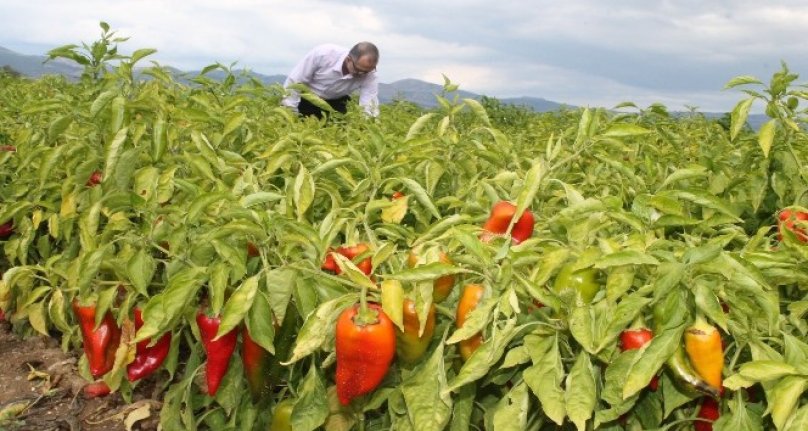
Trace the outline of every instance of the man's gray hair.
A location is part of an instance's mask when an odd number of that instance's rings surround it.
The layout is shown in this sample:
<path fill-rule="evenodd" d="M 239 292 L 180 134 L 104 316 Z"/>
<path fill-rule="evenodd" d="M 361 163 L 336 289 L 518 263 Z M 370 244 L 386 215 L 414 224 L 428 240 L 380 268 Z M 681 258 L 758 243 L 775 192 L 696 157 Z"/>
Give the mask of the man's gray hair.
<path fill-rule="evenodd" d="M 379 52 L 377 47 L 373 43 L 369 42 L 359 42 L 351 48 L 349 54 L 354 60 L 358 60 L 361 57 L 367 56 L 371 58 L 375 62 L 373 63 L 378 63 L 379 57 Z"/>

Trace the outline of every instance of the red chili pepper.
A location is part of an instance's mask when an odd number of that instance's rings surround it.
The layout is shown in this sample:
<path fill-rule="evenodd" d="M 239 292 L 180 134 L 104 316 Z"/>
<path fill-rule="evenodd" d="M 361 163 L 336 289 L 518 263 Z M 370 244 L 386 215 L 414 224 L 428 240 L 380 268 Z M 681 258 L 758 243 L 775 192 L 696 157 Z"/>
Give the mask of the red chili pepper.
<path fill-rule="evenodd" d="M 396 200 L 404 197 L 405 196 L 402 192 L 398 191 L 397 191 L 393 193 L 391 197 L 391 200 Z"/>
<path fill-rule="evenodd" d="M 336 379 L 337 393 L 341 404 L 347 405 L 356 397 L 372 392 L 383 380 L 395 355 L 396 347 L 395 328 L 391 320 L 387 317 L 378 304 L 367 303 L 368 313 L 375 313 L 376 317 L 375 322 L 368 316 L 362 317 L 358 314 L 361 305 L 357 304 L 344 310 L 338 319 L 336 327 Z"/>
<path fill-rule="evenodd" d="M 149 346 L 151 339 L 142 340 L 136 344 L 136 355 L 134 361 L 127 366 L 127 377 L 130 382 L 134 382 L 151 374 L 160 367 L 169 353 L 171 342 L 171 333 L 167 332 L 154 345 Z M 135 322 L 135 329 L 138 330 L 142 327 L 144 323 L 141 309 L 135 308 L 134 312 Z"/>
<path fill-rule="evenodd" d="M 88 360 L 90 370 L 93 377 L 98 379 L 113 368 L 115 359 L 115 353 L 120 341 L 121 332 L 110 312 L 108 311 L 97 328 L 95 326 L 96 303 L 86 306 L 79 305 L 78 299 L 74 299 L 72 303 L 73 311 L 79 321 L 83 342 L 83 348 Z"/>
<path fill-rule="evenodd" d="M 720 411 L 718 401 L 711 397 L 703 397 L 701 406 L 697 418 L 708 420 L 713 422 L 719 419 L 720 415 Z M 695 431 L 713 431 L 713 423 L 705 421 L 697 420 L 694 424 Z"/>
<path fill-rule="evenodd" d="M 334 251 L 329 251 L 326 255 L 326 257 L 320 269 L 332 272 L 338 275 L 342 272 L 331 254 L 335 252 L 344 256 L 351 260 L 369 250 L 369 246 L 363 242 L 354 246 L 348 247 L 339 247 Z M 370 275 L 372 268 L 372 262 L 370 256 L 355 265 L 366 275 Z"/>
<path fill-rule="evenodd" d="M 213 340 L 217 334 L 221 321 L 220 316 L 210 317 L 206 315 L 202 310 L 197 315 L 196 320 L 199 327 L 203 345 L 207 356 L 207 360 L 205 371 L 208 395 L 213 396 L 215 395 L 224 376 L 228 370 L 230 359 L 236 347 L 238 335 L 235 329 L 223 335 L 217 340 Z"/>
<path fill-rule="evenodd" d="M 9 237 L 14 231 L 13 221 L 9 219 L 6 223 L 0 224 L 0 239 L 5 239 Z"/>
<path fill-rule="evenodd" d="M 653 331 L 641 325 L 639 325 L 623 331 L 620 336 L 621 344 L 621 351 L 625 351 L 639 349 L 652 340 L 653 336 Z M 651 391 L 657 391 L 659 382 L 658 376 L 654 376 L 648 386 Z"/>
<path fill-rule="evenodd" d="M 505 201 L 500 201 L 493 206 L 490 215 L 483 228 L 484 231 L 481 238 L 484 241 L 489 241 L 494 234 L 505 234 L 516 211 L 516 206 L 509 202 Z M 515 223 L 511 231 L 511 236 L 513 244 L 518 244 L 531 237 L 534 229 L 534 217 L 532 213 L 526 209 Z"/>
<path fill-rule="evenodd" d="M 262 395 L 268 391 L 270 387 L 269 374 L 269 369 L 271 354 L 252 339 L 245 325 L 242 330 L 242 354 L 241 356 L 244 370 L 250 391 L 254 399 L 258 399 Z"/>

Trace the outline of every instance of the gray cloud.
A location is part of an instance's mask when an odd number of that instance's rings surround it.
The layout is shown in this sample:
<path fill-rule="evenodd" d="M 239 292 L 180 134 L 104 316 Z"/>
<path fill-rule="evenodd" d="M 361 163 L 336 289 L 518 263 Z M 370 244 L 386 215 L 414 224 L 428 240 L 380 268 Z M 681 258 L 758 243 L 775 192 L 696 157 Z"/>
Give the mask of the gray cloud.
<path fill-rule="evenodd" d="M 527 95 L 575 104 L 611 106 L 627 99 L 642 105 L 659 101 L 676 110 L 692 104 L 704 110 L 729 110 L 743 95 L 736 91 L 722 91 L 723 84 L 736 75 L 754 75 L 766 81 L 784 59 L 797 74 L 808 67 L 808 45 L 801 41 L 808 19 L 808 4 L 802 1 L 698 0 L 648 2 L 639 0 L 596 1 L 590 0 L 547 1 L 415 0 L 409 2 L 300 0 L 293 2 L 246 0 L 181 2 L 76 0 L 69 2 L 0 0 L 0 45 L 38 55 L 55 46 L 93 40 L 98 36 L 98 20 L 106 20 L 123 35 L 132 36 L 123 48 L 157 47 L 156 61 L 186 69 L 197 68 L 217 61 L 227 64 L 237 61 L 239 65 L 266 74 L 287 73 L 301 55 L 318 43 L 331 42 L 348 46 L 359 40 L 373 40 L 383 51 L 379 71 L 383 82 L 412 77 L 440 83 L 444 73 L 467 90 L 500 97 Z"/>

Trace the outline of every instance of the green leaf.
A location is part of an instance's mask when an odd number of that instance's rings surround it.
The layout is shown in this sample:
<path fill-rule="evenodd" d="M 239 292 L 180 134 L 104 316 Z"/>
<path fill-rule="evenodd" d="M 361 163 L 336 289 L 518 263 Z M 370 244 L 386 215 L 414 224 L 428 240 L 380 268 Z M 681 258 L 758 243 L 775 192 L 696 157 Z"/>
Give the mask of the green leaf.
<path fill-rule="evenodd" d="M 427 121 L 429 121 L 432 117 L 436 115 L 433 111 L 432 113 L 428 113 L 421 116 L 411 125 L 409 129 L 405 138 L 405 142 L 409 141 L 415 137 L 423 128 Z"/>
<path fill-rule="evenodd" d="M 143 58 L 152 54 L 156 53 L 158 50 L 150 48 L 146 48 L 144 49 L 139 49 L 134 52 L 131 56 L 130 63 L 133 65 Z"/>
<path fill-rule="evenodd" d="M 126 141 L 126 135 L 129 129 L 125 127 L 118 131 L 107 146 L 106 151 L 106 156 L 104 164 L 104 175 L 110 177 L 115 174 L 115 168 L 118 164 L 118 159 L 120 159 L 121 153 L 121 149 Z"/>
<path fill-rule="evenodd" d="M 763 85 L 763 82 L 753 76 L 747 75 L 741 75 L 743 76 L 738 76 L 731 79 L 724 87 L 724 89 L 727 89 L 742 85 L 751 84 L 759 84 Z"/>
<path fill-rule="evenodd" d="M 156 262 L 149 252 L 145 249 L 139 249 L 129 260 L 127 264 L 127 271 L 129 280 L 138 292 L 145 297 L 148 297 L 148 287 L 156 271 Z"/>
<path fill-rule="evenodd" d="M 808 386 L 808 378 L 801 376 L 787 376 L 778 382 L 771 390 L 771 395 L 768 399 L 769 403 L 768 405 L 772 420 L 779 431 L 784 428 L 787 421 L 793 414 L 798 404 L 802 394 Z"/>
<path fill-rule="evenodd" d="M 457 374 L 442 392 L 441 396 L 446 396 L 449 392 L 456 391 L 461 387 L 476 381 L 485 376 L 493 366 L 497 363 L 504 353 L 506 347 L 510 342 L 525 326 L 514 328 L 515 322 L 510 319 L 502 329 L 491 338 L 483 342 L 477 350 L 476 349 Z"/>
<path fill-rule="evenodd" d="M 197 197 L 191 204 L 186 215 L 186 223 L 195 223 L 206 209 L 209 206 L 215 202 L 228 198 L 230 194 L 223 192 L 219 192 L 215 193 L 204 193 Z"/>
<path fill-rule="evenodd" d="M 384 312 L 397 327 L 402 331 L 404 330 L 403 323 L 403 313 L 404 295 L 403 288 L 400 282 L 395 280 L 386 280 L 381 283 L 381 291 L 382 307 Z"/>
<path fill-rule="evenodd" d="M 595 319 L 593 317 L 594 310 L 589 304 L 574 307 L 569 317 L 569 328 L 571 333 L 575 339 L 587 352 L 594 353 L 595 349 L 594 342 L 595 342 L 594 331 L 594 327 L 593 323 Z"/>
<path fill-rule="evenodd" d="M 278 193 L 270 192 L 257 192 L 245 196 L 241 198 L 239 202 L 243 207 L 248 208 L 253 206 L 262 204 L 270 202 L 278 201 L 284 198 L 284 195 Z"/>
<path fill-rule="evenodd" d="M 655 334 L 655 337 L 639 351 L 641 352 L 633 363 L 624 387 L 622 397 L 626 399 L 634 395 L 646 387 L 665 362 L 676 350 L 680 344 L 685 327 L 684 322 L 676 327 L 664 329 L 661 333 Z"/>
<path fill-rule="evenodd" d="M 144 325 L 137 333 L 136 342 L 151 338 L 172 329 L 174 323 L 179 320 L 185 310 L 196 296 L 198 290 L 206 280 L 205 268 L 201 267 L 184 268 L 171 275 L 164 290 L 150 299 L 143 308 Z"/>
<path fill-rule="evenodd" d="M 321 347 L 326 340 L 329 334 L 332 334 L 334 329 L 334 323 L 341 312 L 343 308 L 356 301 L 356 294 L 346 294 L 321 304 L 315 311 L 308 315 L 304 323 L 297 336 L 291 358 L 287 361 L 281 364 L 288 365 L 296 362 L 312 353 Z"/>
<path fill-rule="evenodd" d="M 733 142 L 746 124 L 748 116 L 751 106 L 755 99 L 751 97 L 741 101 L 736 105 L 731 113 L 731 121 L 730 138 Z"/>
<path fill-rule="evenodd" d="M 291 269 L 281 267 L 269 271 L 266 275 L 266 285 L 267 295 L 273 314 L 277 319 L 279 324 L 284 321 L 287 308 L 295 287 L 295 282 L 299 275 L 297 272 Z"/>
<path fill-rule="evenodd" d="M 596 383 L 593 369 L 588 354 L 584 352 L 580 352 L 576 361 L 567 377 L 566 384 L 566 410 L 570 419 L 576 426 L 579 431 L 586 431 L 586 423 L 592 417 L 597 400 L 597 394 Z"/>
<path fill-rule="evenodd" d="M 539 398 L 543 412 L 547 417 L 558 425 L 562 425 L 567 414 L 566 409 L 565 392 L 561 387 L 564 377 L 564 369 L 559 351 L 556 337 L 544 337 L 528 336 L 524 340 L 529 347 L 534 364 L 523 371 L 523 377 L 533 393 Z"/>
<path fill-rule="evenodd" d="M 494 317 L 492 312 L 499 302 L 499 298 L 486 298 L 471 311 L 468 314 L 466 320 L 461 328 L 458 328 L 446 342 L 446 344 L 454 344 L 472 337 L 483 330 L 489 321 Z"/>
<path fill-rule="evenodd" d="M 594 267 L 601 269 L 608 268 L 613 266 L 632 265 L 658 265 L 659 261 L 652 256 L 635 250 L 623 250 L 601 257 L 595 262 Z"/>
<path fill-rule="evenodd" d="M 528 171 L 525 176 L 524 183 L 520 191 L 516 201 L 516 209 L 508 229 L 509 233 L 513 226 L 520 218 L 524 211 L 530 207 L 538 191 L 547 172 L 546 164 L 540 159 L 534 162 Z"/>
<path fill-rule="evenodd" d="M 482 104 L 478 101 L 474 99 L 468 98 L 464 98 L 463 101 L 465 105 L 469 106 L 478 118 L 480 118 L 486 126 L 491 127 L 491 123 L 487 113 L 485 109 Z"/>
<path fill-rule="evenodd" d="M 452 409 L 452 399 L 446 392 L 447 385 L 444 358 L 444 343 L 438 343 L 437 347 L 428 359 L 417 366 L 412 373 L 405 377 L 401 385 L 401 391 L 407 406 L 407 412 L 415 430 L 443 430 L 451 417 Z"/>
<path fill-rule="evenodd" d="M 679 181 L 688 180 L 696 178 L 703 178 L 708 176 L 709 172 L 706 168 L 701 166 L 690 168 L 684 168 L 678 169 L 669 175 L 662 183 L 659 188 L 660 190 L 664 188 L 668 185 L 672 184 Z"/>
<path fill-rule="evenodd" d="M 377 288 L 376 284 L 365 275 L 352 261 L 352 260 L 338 253 L 332 253 L 334 259 L 341 271 L 341 274 L 349 279 L 358 286 L 363 286 L 371 290 L 376 290 Z"/>
<path fill-rule="evenodd" d="M 245 316 L 252 306 L 257 291 L 258 283 L 258 275 L 247 278 L 233 293 L 225 304 L 222 312 L 221 321 L 217 334 L 213 341 L 235 329 L 243 320 Z"/>
<path fill-rule="evenodd" d="M 763 382 L 773 380 L 779 380 L 787 376 L 800 375 L 799 371 L 792 365 L 782 362 L 767 360 L 761 360 L 744 363 L 740 368 L 738 372 L 743 378 L 759 382 Z"/>
<path fill-rule="evenodd" d="M 500 431 L 504 430 L 521 431 L 526 429 L 530 407 L 528 387 L 523 380 L 513 387 L 497 404 L 493 413 L 493 430 Z"/>
<path fill-rule="evenodd" d="M 309 209 L 313 201 L 315 192 L 315 184 L 313 178 L 302 163 L 294 184 L 294 199 L 296 206 L 296 212 L 299 220 L 303 220 L 305 212 Z"/>
<path fill-rule="evenodd" d="M 707 316 L 711 320 L 721 327 L 725 332 L 729 332 L 728 327 L 728 319 L 727 315 L 723 310 L 719 301 L 712 289 L 709 282 L 705 282 L 701 280 L 696 280 L 694 288 L 695 303 L 699 310 Z"/>
<path fill-rule="evenodd" d="M 768 157 L 774 140 L 777 120 L 772 119 L 762 125 L 759 130 L 758 135 L 758 143 L 760 147 L 763 152 L 765 157 Z"/>
<path fill-rule="evenodd" d="M 53 120 L 50 124 L 48 128 L 48 138 L 52 141 L 56 141 L 59 136 L 69 127 L 73 120 L 71 115 L 64 115 Z"/>
<path fill-rule="evenodd" d="M 250 338 L 263 348 L 273 355 L 276 353 L 274 343 L 275 334 L 274 317 L 268 300 L 263 292 L 259 290 L 256 294 L 252 304 L 247 314 L 245 322 Z"/>
<path fill-rule="evenodd" d="M 802 431 L 808 429 L 808 405 L 804 405 L 793 415 L 786 425 L 783 431 Z"/>
<path fill-rule="evenodd" d="M 436 219 L 441 219 L 441 215 L 424 188 L 417 182 L 409 178 L 400 178 L 397 180 L 401 181 L 416 198 L 420 204 L 424 206 Z"/>
<path fill-rule="evenodd" d="M 242 113 L 236 113 L 229 118 L 222 133 L 223 137 L 228 135 L 239 128 L 245 122 L 247 118 L 246 114 Z"/>
<path fill-rule="evenodd" d="M 615 123 L 610 125 L 608 129 L 602 133 L 601 137 L 629 137 L 643 135 L 652 133 L 652 130 L 649 130 L 637 125 L 628 123 Z"/>
<path fill-rule="evenodd" d="M 729 217 L 736 222 L 743 222 L 736 214 L 736 210 L 728 203 L 722 199 L 713 195 L 706 191 L 691 189 L 692 190 L 683 191 L 679 190 L 667 192 L 666 193 L 672 196 L 689 201 L 707 208 L 715 210 Z"/>
<path fill-rule="evenodd" d="M 472 271 L 456 266 L 441 262 L 435 262 L 427 264 L 421 265 L 414 268 L 407 269 L 393 274 L 385 275 L 385 279 L 392 280 L 396 280 L 404 282 L 411 282 L 430 281 L 446 275 L 465 273 L 469 273 Z"/>
<path fill-rule="evenodd" d="M 600 342 L 594 352 L 599 352 L 613 343 L 624 329 L 640 315 L 645 308 L 652 300 L 648 298 L 643 297 L 638 294 L 633 294 L 623 297 L 618 306 L 610 310 L 610 318 L 609 323 L 605 330 L 601 331 L 598 338 Z"/>
<path fill-rule="evenodd" d="M 298 394 L 299 398 L 295 404 L 292 413 L 290 422 L 291 428 L 297 431 L 314 431 L 324 424 L 329 415 L 329 410 L 327 392 L 322 378 L 317 369 L 317 367 L 313 362 L 308 373 L 298 389 Z"/>

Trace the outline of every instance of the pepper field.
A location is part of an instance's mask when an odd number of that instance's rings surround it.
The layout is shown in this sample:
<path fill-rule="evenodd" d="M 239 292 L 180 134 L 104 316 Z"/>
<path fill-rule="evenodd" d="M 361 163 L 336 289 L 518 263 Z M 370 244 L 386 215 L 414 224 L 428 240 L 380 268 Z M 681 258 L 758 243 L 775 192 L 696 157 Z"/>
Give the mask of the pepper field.
<path fill-rule="evenodd" d="M 0 306 L 17 337 L 50 337 L 77 358 L 80 374 L 128 400 L 144 381 L 157 382 L 163 402 L 158 414 L 162 430 L 640 430 L 710 430 L 700 416 L 716 420 L 712 430 L 808 430 L 808 296 L 808 245 L 801 226 L 808 203 L 808 90 L 786 66 L 765 81 L 744 75 L 727 82 L 740 101 L 730 115 L 717 121 L 695 112 L 673 115 L 662 105 L 572 109 L 542 114 L 488 100 L 459 99 L 447 80 L 437 108 L 428 111 L 403 101 L 383 106 L 380 119 L 365 119 L 354 102 L 347 115 L 321 122 L 299 118 L 279 106 L 283 92 L 214 64 L 184 85 L 159 66 L 141 68 L 153 49 L 119 55 L 115 35 L 105 27 L 103 37 L 89 46 L 57 47 L 50 56 L 77 60 L 86 70 L 78 83 L 51 76 L 35 80 L 0 75 L 0 222 L 7 232 L 0 231 Z M 392 333 L 336 350 L 338 316 L 355 305 L 371 310 L 376 302 L 396 329 Z M 483 229 L 495 203 L 511 201 L 517 216 L 528 212 L 534 217 L 532 234 L 522 242 L 511 240 L 509 215 L 502 233 Z M 128 378 L 127 367 L 167 333 L 172 339 L 156 370 L 138 381 Z M 654 332 L 650 341 L 636 349 L 620 349 L 624 331 L 642 326 Z M 365 394 L 357 387 L 336 388 L 336 368 L 342 366 L 350 386 L 378 371 L 384 377 Z M 693 330 L 697 321 L 720 334 L 719 356 Z M 88 352 L 91 337 L 102 327 L 121 338 Z M 746 126 L 749 110 L 764 109 L 770 119 L 757 131 Z M 218 347 L 206 335 L 199 315 L 217 318 Z M 26 425 L 0 404 L 0 428 Z M 469 284 L 482 286 L 482 296 L 469 306 L 460 298 Z M 397 348 L 391 365 L 370 363 L 375 353 Z M 451 283 L 448 298 L 432 301 L 437 279 Z M 93 320 L 80 326 L 76 305 L 94 307 Z M 414 301 L 415 321 L 404 335 L 406 299 Z M 219 367 L 224 377 L 214 389 L 207 373 Z M 360 244 L 368 246 L 358 254 L 329 252 Z M 717 399 L 716 415 L 699 411 Z M 222 81 L 207 77 L 213 69 L 226 73 Z M 235 351 L 221 359 L 228 337 Z M 135 326 L 134 309 L 142 310 L 143 324 Z M 789 228 L 777 229 L 780 215 Z M 433 325 L 426 321 L 434 304 Z"/>

